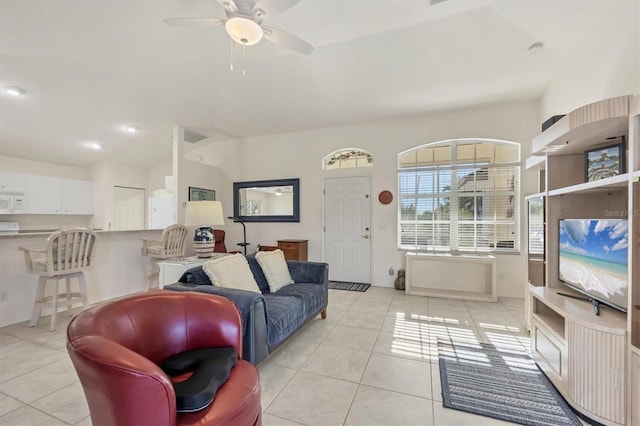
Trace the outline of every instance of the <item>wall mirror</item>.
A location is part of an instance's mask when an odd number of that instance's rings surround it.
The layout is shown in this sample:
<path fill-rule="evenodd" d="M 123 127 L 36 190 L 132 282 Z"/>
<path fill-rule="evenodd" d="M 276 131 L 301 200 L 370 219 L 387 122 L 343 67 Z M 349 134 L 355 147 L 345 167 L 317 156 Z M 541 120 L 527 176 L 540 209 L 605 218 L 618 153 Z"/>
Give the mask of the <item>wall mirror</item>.
<path fill-rule="evenodd" d="M 234 182 L 233 187 L 234 209 L 234 216 L 245 222 L 300 222 L 299 197 L 299 179 L 279 179 L 275 180 L 251 181 L 245 182 Z"/>

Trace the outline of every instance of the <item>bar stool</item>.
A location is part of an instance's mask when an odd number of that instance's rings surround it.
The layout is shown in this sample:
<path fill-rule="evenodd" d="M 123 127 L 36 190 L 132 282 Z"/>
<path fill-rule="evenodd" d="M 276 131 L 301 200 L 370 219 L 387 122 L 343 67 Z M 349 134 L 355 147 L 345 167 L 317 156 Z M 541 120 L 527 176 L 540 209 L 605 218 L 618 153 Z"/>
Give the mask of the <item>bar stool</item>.
<path fill-rule="evenodd" d="M 32 316 L 29 326 L 37 326 L 43 307 L 51 308 L 51 316 L 50 331 L 54 331 L 56 327 L 56 318 L 59 301 L 66 305 L 69 316 L 74 303 L 81 302 L 84 310 L 89 308 L 84 270 L 92 269 L 96 245 L 96 234 L 88 228 L 78 228 L 74 229 L 57 231 L 48 236 L 46 249 L 38 249 L 26 247 L 18 247 L 24 253 L 27 272 L 39 275 L 38 283 Z M 45 296 L 46 283 L 50 280 L 55 280 L 55 286 L 50 296 Z M 71 292 L 71 278 L 78 278 L 79 292 Z M 66 289 L 65 293 L 59 293 L 58 283 L 63 277 L 66 282 Z"/>
<path fill-rule="evenodd" d="M 156 276 L 159 277 L 159 271 L 155 272 L 158 267 L 158 261 L 163 260 L 179 258 L 184 257 L 186 239 L 188 231 L 188 227 L 179 224 L 175 224 L 169 226 L 163 230 L 162 235 L 160 240 L 147 238 L 142 239 L 143 243 L 142 254 L 149 257 L 147 276 L 145 282 L 145 291 L 149 290 L 151 286 L 151 282 Z"/>

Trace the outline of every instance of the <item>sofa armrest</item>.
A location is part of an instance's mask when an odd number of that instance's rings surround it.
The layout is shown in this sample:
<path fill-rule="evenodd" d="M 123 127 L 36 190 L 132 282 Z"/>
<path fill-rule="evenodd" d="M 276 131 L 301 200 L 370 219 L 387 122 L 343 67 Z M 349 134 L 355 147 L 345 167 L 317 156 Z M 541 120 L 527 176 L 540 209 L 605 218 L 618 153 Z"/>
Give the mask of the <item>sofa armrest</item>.
<path fill-rule="evenodd" d="M 319 262 L 297 261 L 288 260 L 287 263 L 291 277 L 295 282 L 319 284 L 328 286 L 328 264 Z"/>
<path fill-rule="evenodd" d="M 209 278 L 201 266 L 196 266 L 185 271 L 178 281 L 181 283 L 203 285 L 213 285 Z"/>
<path fill-rule="evenodd" d="M 256 365 L 268 356 L 267 337 L 267 324 L 266 311 L 264 297 L 259 293 L 249 291 L 226 288 L 209 285 L 201 285 L 194 287 L 192 291 L 223 296 L 234 302 L 240 313 L 243 327 L 243 341 L 242 358 Z"/>

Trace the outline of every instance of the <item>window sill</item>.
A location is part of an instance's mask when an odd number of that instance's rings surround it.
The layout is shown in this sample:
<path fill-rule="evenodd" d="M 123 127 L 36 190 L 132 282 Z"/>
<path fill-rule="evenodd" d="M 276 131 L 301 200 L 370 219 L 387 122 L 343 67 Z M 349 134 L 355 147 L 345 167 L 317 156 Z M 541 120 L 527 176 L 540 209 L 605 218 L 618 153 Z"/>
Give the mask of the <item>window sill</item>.
<path fill-rule="evenodd" d="M 407 253 L 428 254 L 446 254 L 456 256 L 468 255 L 472 256 L 493 255 L 493 256 L 500 255 L 518 256 L 523 253 L 520 251 L 502 251 L 502 250 L 474 252 L 472 251 L 451 251 L 443 250 L 415 249 L 403 247 L 398 247 L 397 250 L 403 252 Z"/>

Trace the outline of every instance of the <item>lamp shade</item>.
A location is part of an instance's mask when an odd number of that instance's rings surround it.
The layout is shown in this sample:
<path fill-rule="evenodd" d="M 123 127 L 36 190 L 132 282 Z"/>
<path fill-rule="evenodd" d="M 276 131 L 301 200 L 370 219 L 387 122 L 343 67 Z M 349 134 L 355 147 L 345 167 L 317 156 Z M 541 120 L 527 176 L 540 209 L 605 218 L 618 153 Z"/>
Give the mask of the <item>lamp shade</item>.
<path fill-rule="evenodd" d="M 225 28 L 228 34 L 233 40 L 242 45 L 249 46 L 257 44 L 263 37 L 264 33 L 261 27 L 255 22 L 249 19 L 241 17 L 234 17 L 227 20 L 225 24 Z"/>
<path fill-rule="evenodd" d="M 215 225 L 224 225 L 224 216 L 221 201 L 188 201 L 186 205 L 185 218 L 185 225 L 190 226 Z"/>

